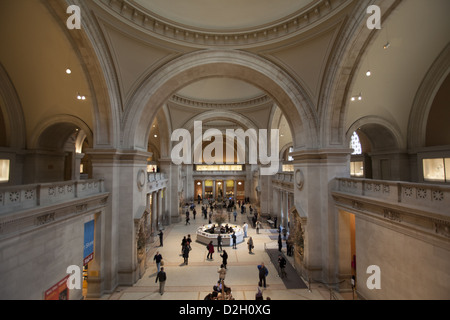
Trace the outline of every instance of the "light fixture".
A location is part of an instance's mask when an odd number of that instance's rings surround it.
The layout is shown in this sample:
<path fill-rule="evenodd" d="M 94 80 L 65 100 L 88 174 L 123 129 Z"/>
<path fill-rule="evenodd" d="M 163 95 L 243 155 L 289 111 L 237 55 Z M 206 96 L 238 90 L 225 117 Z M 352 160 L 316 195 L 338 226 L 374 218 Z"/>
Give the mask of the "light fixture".
<path fill-rule="evenodd" d="M 383 47 L 385 50 L 389 48 L 391 44 L 389 43 L 391 42 L 387 42 Z"/>
<path fill-rule="evenodd" d="M 201 185 L 201 182 L 197 182 L 197 185 Z"/>
<path fill-rule="evenodd" d="M 80 100 L 84 100 L 82 101 L 86 100 L 86 97 L 85 96 L 80 94 L 79 92 L 77 95 L 77 99 Z"/>
<path fill-rule="evenodd" d="M 72 72 L 70 68 L 67 68 L 66 70 L 66 74 L 71 74 Z"/>
<path fill-rule="evenodd" d="M 158 137 L 156 133 L 154 136 L 154 138 L 157 138 Z"/>
<path fill-rule="evenodd" d="M 359 95 L 355 96 L 353 96 L 351 97 L 351 101 L 357 101 L 355 100 L 362 101 L 362 95 L 360 92 Z"/>
<path fill-rule="evenodd" d="M 369 77 L 371 76 L 371 72 L 369 69 L 366 73 L 366 76 Z"/>

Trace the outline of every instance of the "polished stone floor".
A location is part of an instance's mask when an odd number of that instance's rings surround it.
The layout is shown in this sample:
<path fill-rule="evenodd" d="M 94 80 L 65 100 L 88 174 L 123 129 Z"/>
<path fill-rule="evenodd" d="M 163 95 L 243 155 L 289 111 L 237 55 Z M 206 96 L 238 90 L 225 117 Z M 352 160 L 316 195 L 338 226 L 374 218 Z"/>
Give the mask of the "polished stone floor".
<path fill-rule="evenodd" d="M 147 269 L 143 277 L 133 287 L 118 287 L 113 294 L 104 295 L 103 299 L 114 300 L 203 300 L 206 295 L 211 292 L 218 279 L 218 269 L 222 261 L 217 248 L 212 260 L 207 259 L 207 251 L 204 244 L 196 242 L 196 229 L 208 222 L 198 213 L 195 219 L 191 219 L 190 224 L 186 225 L 184 220 L 165 228 L 163 247 L 159 247 L 159 238 L 152 244 L 148 254 Z M 263 289 L 264 300 L 268 297 L 273 300 L 330 300 L 330 291 L 324 286 L 314 282 L 309 289 L 287 289 L 265 249 L 268 248 L 277 248 L 277 241 L 274 236 L 274 231 L 264 224 L 258 235 L 255 229 L 249 226 L 248 231 L 248 237 L 252 237 L 254 242 L 254 249 L 252 254 L 249 253 L 246 243 L 247 239 L 242 243 L 237 245 L 237 250 L 230 247 L 224 247 L 229 256 L 225 284 L 232 289 L 232 297 L 237 300 L 254 300 L 258 285 L 258 273 L 257 266 L 263 261 L 269 271 L 267 278 L 267 288 Z M 156 271 L 156 264 L 152 261 L 156 251 L 160 252 L 165 262 L 164 266 L 167 276 L 164 295 L 159 294 L 159 283 L 155 283 Z M 181 253 L 181 239 L 189 234 L 193 240 L 188 265 L 184 265 Z M 241 225 L 248 221 L 248 216 L 239 212 L 235 223 L 232 214 L 230 223 Z M 342 294 L 334 293 L 334 299 L 351 300 L 352 294 Z M 291 258 L 287 257 L 288 263 L 292 263 Z M 201 212 L 199 205 L 196 212 Z M 286 253 L 285 246 L 282 251 Z"/>

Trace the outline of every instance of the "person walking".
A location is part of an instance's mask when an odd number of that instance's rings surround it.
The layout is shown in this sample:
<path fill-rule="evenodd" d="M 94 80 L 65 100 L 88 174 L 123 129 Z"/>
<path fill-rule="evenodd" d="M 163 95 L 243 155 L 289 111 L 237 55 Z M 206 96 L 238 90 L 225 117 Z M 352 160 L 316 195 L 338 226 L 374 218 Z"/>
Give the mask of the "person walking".
<path fill-rule="evenodd" d="M 207 259 L 211 259 L 212 261 L 213 257 L 214 250 L 214 246 L 211 240 L 210 242 L 207 246 L 208 252 Z"/>
<path fill-rule="evenodd" d="M 286 263 L 286 259 L 281 255 L 278 256 L 278 260 L 280 271 L 280 278 L 287 276 L 287 275 L 285 271 Z"/>
<path fill-rule="evenodd" d="M 236 222 L 237 213 L 235 209 L 233 213 L 234 218 L 234 222 Z"/>
<path fill-rule="evenodd" d="M 248 244 L 249 254 L 252 254 L 252 250 L 254 247 L 253 241 L 252 237 L 250 237 L 247 243 Z"/>
<path fill-rule="evenodd" d="M 162 259 L 162 255 L 157 251 L 153 259 L 155 261 L 157 268 L 157 273 L 161 272 L 160 271 L 161 263 Z"/>
<path fill-rule="evenodd" d="M 268 274 L 268 270 L 265 266 L 263 262 L 259 265 L 257 267 L 259 271 L 259 287 L 264 286 L 265 289 L 266 287 L 266 278 Z"/>
<path fill-rule="evenodd" d="M 222 265 L 223 265 L 226 270 L 227 268 L 227 263 L 228 255 L 226 251 L 227 250 L 223 250 L 223 252 L 220 256 L 222 257 Z"/>
<path fill-rule="evenodd" d="M 162 229 L 161 229 L 158 235 L 159 235 L 160 245 L 160 247 L 163 247 L 163 233 Z"/>
<path fill-rule="evenodd" d="M 164 270 L 164 267 L 161 267 L 161 269 L 158 273 L 156 277 L 155 283 L 157 283 L 159 281 L 160 284 L 159 289 L 160 294 L 163 295 L 164 291 L 165 283 L 167 279 L 167 276 Z"/>
<path fill-rule="evenodd" d="M 225 280 L 226 272 L 227 272 L 226 269 L 222 263 L 219 269 L 218 268 L 219 278 L 219 282 L 221 282 Z"/>
<path fill-rule="evenodd" d="M 218 251 L 222 251 L 223 250 L 222 245 L 222 238 L 220 233 L 219 232 L 217 239 L 217 247 Z"/>

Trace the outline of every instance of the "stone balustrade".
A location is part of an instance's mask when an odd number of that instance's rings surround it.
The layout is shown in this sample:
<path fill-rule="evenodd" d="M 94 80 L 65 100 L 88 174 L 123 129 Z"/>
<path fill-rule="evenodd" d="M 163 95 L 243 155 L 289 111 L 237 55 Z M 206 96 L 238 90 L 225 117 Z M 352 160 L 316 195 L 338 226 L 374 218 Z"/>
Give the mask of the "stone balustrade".
<path fill-rule="evenodd" d="M 41 206 L 45 206 L 86 197 L 93 195 L 104 193 L 104 185 L 103 180 L 81 180 L 79 181 L 68 181 L 36 184 L 0 187 L 0 214 L 23 210 Z"/>
<path fill-rule="evenodd" d="M 336 178 L 337 183 L 334 191 L 365 197 L 373 198 L 387 203 L 396 204 L 408 207 L 409 206 L 444 215 L 450 216 L 450 186 L 431 184 L 379 180 L 348 178 Z"/>

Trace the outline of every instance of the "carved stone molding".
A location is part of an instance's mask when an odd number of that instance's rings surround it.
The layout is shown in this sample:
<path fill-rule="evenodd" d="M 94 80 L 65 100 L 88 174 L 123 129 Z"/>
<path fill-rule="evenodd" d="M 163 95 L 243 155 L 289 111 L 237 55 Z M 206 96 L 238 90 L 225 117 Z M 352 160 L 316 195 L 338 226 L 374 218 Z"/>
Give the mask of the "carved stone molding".
<path fill-rule="evenodd" d="M 205 30 L 197 28 L 185 26 L 172 21 L 167 20 L 151 12 L 128 0 L 96 0 L 96 3 L 114 13 L 129 24 L 144 30 L 159 38 L 162 38 L 170 41 L 193 45 L 199 47 L 212 46 L 241 47 L 274 41 L 296 35 L 341 10 L 351 3 L 351 1 L 345 0 L 333 0 L 317 1 L 313 5 L 301 10 L 296 13 L 281 20 L 275 21 L 270 24 L 249 29 L 225 32 L 216 30 Z"/>
<path fill-rule="evenodd" d="M 401 216 L 401 214 L 397 212 L 393 211 L 389 209 L 384 209 L 384 218 L 388 219 L 392 221 L 400 222 L 402 221 Z"/>

